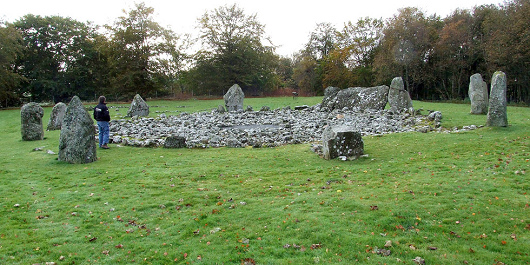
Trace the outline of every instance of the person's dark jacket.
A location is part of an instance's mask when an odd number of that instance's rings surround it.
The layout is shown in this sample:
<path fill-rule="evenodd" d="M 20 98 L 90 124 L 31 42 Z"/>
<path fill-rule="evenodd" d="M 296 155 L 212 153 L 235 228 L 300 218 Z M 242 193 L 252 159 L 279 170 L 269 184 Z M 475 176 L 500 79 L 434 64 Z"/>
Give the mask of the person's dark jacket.
<path fill-rule="evenodd" d="M 106 104 L 102 103 L 99 103 L 94 109 L 94 113 L 93 115 L 95 120 L 98 121 L 110 121 L 110 114 Z"/>

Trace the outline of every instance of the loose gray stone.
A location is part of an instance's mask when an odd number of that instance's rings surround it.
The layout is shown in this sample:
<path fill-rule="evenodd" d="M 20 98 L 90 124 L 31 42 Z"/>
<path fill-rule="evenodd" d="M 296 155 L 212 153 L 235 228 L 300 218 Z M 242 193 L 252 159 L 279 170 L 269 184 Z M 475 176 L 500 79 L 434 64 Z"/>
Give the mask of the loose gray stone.
<path fill-rule="evenodd" d="M 185 148 L 186 146 L 186 138 L 182 136 L 171 136 L 167 137 L 164 144 L 164 148 Z"/>
<path fill-rule="evenodd" d="M 222 105 L 218 105 L 217 109 L 216 109 L 218 113 L 225 113 L 226 111 L 225 107 Z"/>
<path fill-rule="evenodd" d="M 61 128 L 62 122 L 63 121 L 67 106 L 65 103 L 59 102 L 53 107 L 47 127 L 47 131 L 58 130 L 62 129 Z"/>
<path fill-rule="evenodd" d="M 61 128 L 58 160 L 74 164 L 81 164 L 93 162 L 97 160 L 96 153 L 95 131 L 94 122 L 91 116 L 83 106 L 78 96 L 74 96 L 68 105 Z"/>
<path fill-rule="evenodd" d="M 504 72 L 498 71 L 493 74 L 491 85 L 491 89 L 489 103 L 489 109 L 487 117 L 487 126 L 494 127 L 504 127 L 508 126 L 507 113 L 506 82 L 506 76 Z"/>
<path fill-rule="evenodd" d="M 481 75 L 477 73 L 471 76 L 470 79 L 469 89 L 468 92 L 471 103 L 471 109 L 470 114 L 486 114 L 488 111 L 488 95 L 487 84 L 483 80 Z"/>
<path fill-rule="evenodd" d="M 262 112 L 270 111 L 271 110 L 269 106 L 262 106 L 260 110 Z"/>
<path fill-rule="evenodd" d="M 34 102 L 30 102 L 22 106 L 21 111 L 21 128 L 22 140 L 27 141 L 42 140 L 44 137 L 44 132 L 43 128 L 42 119 L 44 112 L 43 108 L 38 104 Z"/>
<path fill-rule="evenodd" d="M 402 77 L 397 77 L 392 80 L 390 88 L 388 94 L 388 102 L 392 111 L 396 112 L 400 112 L 411 109 L 413 107 L 411 98 L 409 94 L 404 87 L 404 83 Z"/>
<path fill-rule="evenodd" d="M 328 160 L 343 156 L 350 158 L 356 158 L 364 154 L 364 144 L 361 133 L 354 131 L 350 128 L 346 126 L 328 126 L 324 131 L 322 135 L 322 142 L 323 146 L 322 148 L 324 159 Z"/>
<path fill-rule="evenodd" d="M 138 94 L 136 94 L 131 104 L 127 113 L 127 117 L 135 117 L 133 116 L 145 117 L 149 116 L 149 107 L 142 97 Z"/>
<path fill-rule="evenodd" d="M 236 111 L 243 110 L 244 93 L 243 92 L 241 88 L 238 84 L 234 84 L 223 97 L 225 102 L 225 104 L 227 111 L 232 112 Z"/>

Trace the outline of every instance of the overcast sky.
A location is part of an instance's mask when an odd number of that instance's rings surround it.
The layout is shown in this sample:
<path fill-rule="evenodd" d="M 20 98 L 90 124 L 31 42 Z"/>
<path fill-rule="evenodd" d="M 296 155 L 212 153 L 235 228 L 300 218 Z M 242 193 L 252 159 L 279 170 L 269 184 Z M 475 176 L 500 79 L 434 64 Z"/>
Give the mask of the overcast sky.
<path fill-rule="evenodd" d="M 301 49 L 308 40 L 309 34 L 314 30 L 317 23 L 324 22 L 332 23 L 337 29 L 342 29 L 344 23 L 350 21 L 355 22 L 360 18 L 366 17 L 387 19 L 396 14 L 399 8 L 408 7 L 418 7 L 428 15 L 437 14 L 443 18 L 456 9 L 470 9 L 477 5 L 488 4 L 499 5 L 503 0 L 445 0 L 441 1 L 417 0 L 324 0 L 317 1 L 309 0 L 268 0 L 264 1 L 242 0 L 144 0 L 145 5 L 155 8 L 155 20 L 163 26 L 171 29 L 177 33 L 186 33 L 195 34 L 197 21 L 206 11 L 222 6 L 236 4 L 245 11 L 246 15 L 257 14 L 258 21 L 265 25 L 266 35 L 270 36 L 274 45 L 279 46 L 277 53 L 281 55 L 288 56 Z M 6 0 L 0 6 L 0 20 L 12 22 L 27 14 L 46 16 L 55 15 L 72 18 L 82 22 L 91 21 L 98 25 L 111 24 L 119 17 L 123 15 L 122 9 L 131 10 L 135 4 L 143 1 L 111 0 L 87 0 L 83 1 L 69 0 Z"/>

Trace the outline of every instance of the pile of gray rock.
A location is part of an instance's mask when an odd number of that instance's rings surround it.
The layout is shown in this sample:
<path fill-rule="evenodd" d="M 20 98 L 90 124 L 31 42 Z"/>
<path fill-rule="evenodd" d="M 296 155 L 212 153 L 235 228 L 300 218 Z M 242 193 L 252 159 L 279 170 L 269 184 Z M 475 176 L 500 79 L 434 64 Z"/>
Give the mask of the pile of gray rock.
<path fill-rule="evenodd" d="M 111 139 L 113 143 L 142 147 L 155 147 L 164 146 L 168 137 L 173 141 L 177 135 L 180 140 L 178 146 L 185 145 L 189 148 L 230 147 L 274 147 L 283 145 L 316 142 L 321 141 L 324 128 L 328 126 L 343 125 L 363 135 L 379 135 L 400 132 L 420 131 L 425 132 L 442 129 L 435 126 L 434 121 L 416 111 L 395 113 L 391 110 L 379 110 L 367 109 L 363 111 L 343 110 L 336 109 L 330 112 L 323 108 L 320 103 L 312 107 L 305 106 L 296 111 L 289 107 L 272 110 L 265 106 L 259 111 L 245 111 L 221 112 L 216 108 L 210 112 L 184 113 L 174 116 L 167 116 L 164 112 L 155 118 L 136 117 L 111 121 L 110 126 Z"/>

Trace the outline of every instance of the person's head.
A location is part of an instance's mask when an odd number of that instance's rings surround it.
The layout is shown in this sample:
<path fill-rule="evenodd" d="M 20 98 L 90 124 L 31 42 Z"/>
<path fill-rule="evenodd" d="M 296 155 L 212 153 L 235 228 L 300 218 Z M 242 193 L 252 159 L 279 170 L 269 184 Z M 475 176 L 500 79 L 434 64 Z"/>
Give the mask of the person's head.
<path fill-rule="evenodd" d="M 100 96 L 99 98 L 99 102 L 100 104 L 104 104 L 106 102 L 106 98 L 104 96 Z"/>

